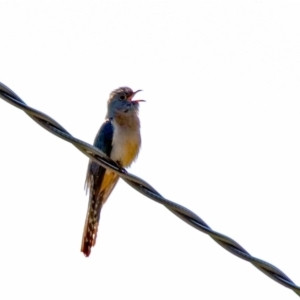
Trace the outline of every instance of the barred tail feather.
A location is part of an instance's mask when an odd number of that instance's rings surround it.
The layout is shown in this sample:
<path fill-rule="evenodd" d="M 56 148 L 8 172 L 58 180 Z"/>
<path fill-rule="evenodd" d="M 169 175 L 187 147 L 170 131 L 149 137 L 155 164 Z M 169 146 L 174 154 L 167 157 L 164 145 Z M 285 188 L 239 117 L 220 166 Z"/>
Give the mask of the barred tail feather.
<path fill-rule="evenodd" d="M 115 186 L 119 178 L 117 174 L 113 172 L 107 171 L 106 172 L 105 168 L 100 167 L 96 164 L 91 163 L 89 166 L 86 181 L 86 187 L 89 192 L 89 203 L 86 217 L 84 230 L 82 240 L 81 251 L 87 257 L 91 254 L 91 249 L 96 243 L 97 234 L 100 218 L 101 209 Z"/>
<path fill-rule="evenodd" d="M 100 215 L 102 207 L 102 200 L 100 196 L 100 198 L 92 196 L 89 205 L 86 217 L 85 225 L 82 239 L 81 252 L 83 252 L 86 257 L 88 257 L 89 256 L 91 252 L 91 248 L 96 244 L 96 242 L 98 227 L 100 219 Z"/>

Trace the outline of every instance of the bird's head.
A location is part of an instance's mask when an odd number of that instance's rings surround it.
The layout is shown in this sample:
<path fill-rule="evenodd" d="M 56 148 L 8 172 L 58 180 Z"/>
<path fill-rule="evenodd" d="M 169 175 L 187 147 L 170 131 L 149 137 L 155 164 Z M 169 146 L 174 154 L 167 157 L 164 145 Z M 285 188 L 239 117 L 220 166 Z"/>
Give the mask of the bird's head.
<path fill-rule="evenodd" d="M 133 90 L 128 87 L 121 87 L 111 92 L 108 102 L 108 111 L 107 118 L 113 118 L 116 114 L 121 115 L 125 118 L 128 116 L 129 117 L 133 114 L 137 114 L 140 102 L 144 102 L 146 100 L 133 100 L 133 96 L 142 90 L 138 90 L 134 92 L 133 91 Z"/>

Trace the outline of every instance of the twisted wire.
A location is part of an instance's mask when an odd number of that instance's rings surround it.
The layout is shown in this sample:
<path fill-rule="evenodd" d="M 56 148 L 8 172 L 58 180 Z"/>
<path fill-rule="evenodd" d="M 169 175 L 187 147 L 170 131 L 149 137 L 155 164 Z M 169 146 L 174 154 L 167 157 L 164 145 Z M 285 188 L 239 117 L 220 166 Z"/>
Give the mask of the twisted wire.
<path fill-rule="evenodd" d="M 217 243 L 222 247 L 234 255 L 244 260 L 249 262 L 259 270 L 278 283 L 294 291 L 300 297 L 300 287 L 296 285 L 293 281 L 278 268 L 271 264 L 258 258 L 254 257 L 235 241 L 229 237 L 217 232 L 212 229 L 198 216 L 193 212 L 183 206 L 166 199 L 161 195 L 149 184 L 140 178 L 127 172 L 125 169 L 121 168 L 116 164 L 100 150 L 93 146 L 72 136 L 69 132 L 53 119 L 45 114 L 35 109 L 30 107 L 15 93 L 9 88 L 0 82 L 0 97 L 7 102 L 16 107 L 22 110 L 32 119 L 45 129 L 58 137 L 72 144 L 85 155 L 100 165 L 115 172 L 128 184 L 142 194 L 158 203 L 163 205 L 170 211 L 186 223 L 200 231 L 208 235 Z"/>

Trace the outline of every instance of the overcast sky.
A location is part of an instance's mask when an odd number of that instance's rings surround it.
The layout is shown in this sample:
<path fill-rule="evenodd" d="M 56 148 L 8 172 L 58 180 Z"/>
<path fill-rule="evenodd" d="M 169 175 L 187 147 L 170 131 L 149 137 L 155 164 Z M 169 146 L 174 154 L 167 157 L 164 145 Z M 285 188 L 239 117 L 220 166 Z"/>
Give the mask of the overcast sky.
<path fill-rule="evenodd" d="M 150 183 L 164 196 L 191 209 L 214 229 L 233 238 L 252 254 L 275 265 L 300 286 L 299 208 L 300 204 L 300 1 L 241 1 L 237 2 L 193 1 L 19 1 L 0 1 L 0 81 L 10 87 L 29 105 L 51 116 L 76 137 L 91 143 L 105 117 L 107 99 L 112 90 L 124 85 L 144 91 L 138 95 L 147 101 L 140 106 L 142 147 L 139 157 L 129 171 Z M 0 100 L 1 151 L 0 160 L 0 281 L 0 299 L 186 299 L 296 299 L 294 293 L 270 279 L 251 265 L 228 253 L 210 238 L 181 221 L 163 207 L 141 195 L 121 180 L 111 195 L 102 212 L 97 243 L 88 259 L 80 252 L 81 240 L 88 200 L 83 190 L 88 158 L 71 145 L 46 132 L 21 111 Z"/>

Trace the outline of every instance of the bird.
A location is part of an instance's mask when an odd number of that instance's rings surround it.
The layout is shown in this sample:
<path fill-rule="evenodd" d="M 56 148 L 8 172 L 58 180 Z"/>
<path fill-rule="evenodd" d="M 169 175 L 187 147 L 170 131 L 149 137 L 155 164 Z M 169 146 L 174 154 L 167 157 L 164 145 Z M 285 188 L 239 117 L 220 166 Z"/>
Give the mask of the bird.
<path fill-rule="evenodd" d="M 111 92 L 107 103 L 107 112 L 106 117 L 95 138 L 93 145 L 103 152 L 119 166 L 123 168 L 129 167 L 137 157 L 141 146 L 140 121 L 138 115 L 139 107 L 139 103 L 146 100 L 133 100 L 133 97 L 142 90 L 133 91 L 130 87 L 121 87 Z M 90 255 L 91 249 L 96 243 L 98 229 L 100 218 L 101 210 L 117 183 L 119 178 L 118 174 L 101 166 L 90 159 L 87 170 L 85 185 L 86 192 L 89 192 L 89 200 L 84 229 L 82 238 L 81 251 L 87 258 Z"/>

